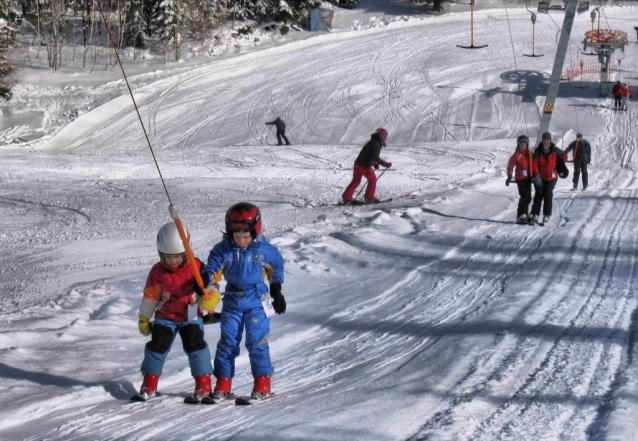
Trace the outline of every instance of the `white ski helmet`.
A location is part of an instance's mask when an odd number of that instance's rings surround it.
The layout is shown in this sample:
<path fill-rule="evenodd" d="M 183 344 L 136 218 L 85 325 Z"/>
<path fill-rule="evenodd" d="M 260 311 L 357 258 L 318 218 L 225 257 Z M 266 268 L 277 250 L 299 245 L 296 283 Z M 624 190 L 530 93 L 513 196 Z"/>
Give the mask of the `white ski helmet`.
<path fill-rule="evenodd" d="M 174 222 L 169 222 L 161 227 L 157 236 L 157 248 L 160 253 L 169 255 L 173 255 L 185 253 L 185 248 L 176 225 Z M 190 235 L 186 229 L 185 231 L 190 244 Z"/>

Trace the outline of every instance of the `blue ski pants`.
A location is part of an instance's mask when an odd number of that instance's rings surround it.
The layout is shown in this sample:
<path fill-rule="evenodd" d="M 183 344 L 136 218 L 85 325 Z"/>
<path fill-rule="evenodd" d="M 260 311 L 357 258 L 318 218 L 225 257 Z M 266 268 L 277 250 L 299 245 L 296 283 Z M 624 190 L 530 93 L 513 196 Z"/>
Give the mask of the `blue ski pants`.
<path fill-rule="evenodd" d="M 166 319 L 156 318 L 153 323 L 151 341 L 146 344 L 141 371 L 148 374 L 161 375 L 166 358 L 178 332 L 182 340 L 183 348 L 188 357 L 192 376 L 207 375 L 213 372 L 209 348 L 204 338 L 203 318 L 186 322 L 178 322 Z"/>
<path fill-rule="evenodd" d="M 217 346 L 214 362 L 214 375 L 218 378 L 233 378 L 235 373 L 235 359 L 240 353 L 240 345 L 244 328 L 246 332 L 246 338 L 245 345 L 249 353 L 252 374 L 254 377 L 272 374 L 274 370 L 271 364 L 268 341 L 268 337 L 270 330 L 270 319 L 266 317 L 258 293 L 254 292 L 243 297 L 239 297 L 242 293 L 236 293 L 226 292 L 223 298 L 223 306 L 221 314 L 221 336 Z"/>

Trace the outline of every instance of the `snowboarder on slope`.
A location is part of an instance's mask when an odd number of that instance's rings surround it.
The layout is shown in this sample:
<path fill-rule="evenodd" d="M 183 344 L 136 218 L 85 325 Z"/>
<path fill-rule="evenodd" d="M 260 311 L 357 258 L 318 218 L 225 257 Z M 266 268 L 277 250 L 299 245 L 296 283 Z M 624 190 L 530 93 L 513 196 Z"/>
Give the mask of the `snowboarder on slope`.
<path fill-rule="evenodd" d="M 549 132 L 545 132 L 542 136 L 542 140 L 533 153 L 533 161 L 534 183 L 535 191 L 532 208 L 531 224 L 537 223 L 541 207 L 543 204 L 543 224 L 550 221 L 552 213 L 553 191 L 559 177 L 559 173 L 556 168 L 558 161 L 566 162 L 567 158 L 563 151 L 556 147 Z"/>
<path fill-rule="evenodd" d="M 532 199 L 532 194 L 531 190 L 532 184 L 532 155 L 531 151 L 528 147 L 529 139 L 526 135 L 520 135 L 517 139 L 517 146 L 515 151 L 508 161 L 507 172 L 506 186 L 509 186 L 512 180 L 512 173 L 515 168 L 515 181 L 517 185 L 519 194 L 519 200 L 517 212 L 517 222 L 525 222 L 529 220 L 529 205 Z"/>
<path fill-rule="evenodd" d="M 282 141 L 282 137 L 285 141 L 286 145 L 290 145 L 290 143 L 288 139 L 285 135 L 286 127 L 285 123 L 281 118 L 277 117 L 276 119 L 270 122 L 267 122 L 266 125 L 275 125 L 276 127 L 276 135 L 278 140 L 278 144 L 276 145 L 283 145 Z"/>
<path fill-rule="evenodd" d="M 564 151 L 567 156 L 569 152 L 573 151 L 574 174 L 573 181 L 573 190 L 577 190 L 579 179 L 582 171 L 582 176 L 583 190 L 586 190 L 588 186 L 588 166 L 591 161 L 591 147 L 588 141 L 583 139 L 582 133 L 577 133 L 577 137 L 576 140 L 569 144 L 568 148 Z"/>
<path fill-rule="evenodd" d="M 213 369 L 209 349 L 204 337 L 202 309 L 212 313 L 219 301 L 219 293 L 212 292 L 208 301 L 204 301 L 194 294 L 196 284 L 184 246 L 174 221 L 162 226 L 157 235 L 157 245 L 160 261 L 153 266 L 148 276 L 139 312 L 139 332 L 145 336 L 152 335 L 151 341 L 146 344 L 141 370 L 144 376 L 139 396 L 132 397 L 143 402 L 155 395 L 164 364 L 177 333 L 181 336 L 183 348 L 188 357 L 191 373 L 195 379 L 195 390 L 192 398 L 197 402 L 210 393 Z M 197 259 L 198 268 L 203 267 L 203 263 Z M 156 320 L 149 323 L 154 315 Z"/>
<path fill-rule="evenodd" d="M 223 305 L 221 317 L 221 336 L 217 346 L 214 362 L 214 375 L 217 379 L 213 394 L 213 400 L 217 402 L 227 398 L 231 391 L 232 379 L 235 374 L 235 359 L 240 353 L 240 344 L 245 327 L 246 337 L 245 345 L 248 351 L 254 383 L 251 398 L 257 400 L 268 396 L 271 392 L 271 377 L 274 370 L 271 363 L 268 340 L 270 332 L 270 316 L 275 313 L 282 314 L 286 311 L 286 303 L 280 287 L 284 281 L 284 261 L 277 248 L 269 243 L 262 235 L 262 218 L 258 206 L 245 202 L 241 202 L 229 207 L 224 221 L 226 230 L 221 242 L 217 243 L 210 252 L 207 263 L 204 267 L 201 274 L 205 282 L 209 280 L 216 284 L 224 277 L 227 282 L 223 298 Z"/>
<path fill-rule="evenodd" d="M 352 180 L 342 195 L 343 201 L 345 204 L 351 203 L 355 191 L 361 181 L 362 176 L 365 176 L 368 181 L 366 191 L 364 196 L 366 203 L 374 203 L 379 201 L 375 196 L 377 178 L 373 169 L 378 169 L 380 165 L 387 168 L 391 167 L 393 163 L 385 161 L 379 157 L 382 147 L 386 146 L 386 141 L 388 134 L 387 129 L 379 128 L 371 135 L 371 139 L 364 145 L 355 161 Z"/>
<path fill-rule="evenodd" d="M 612 95 L 613 93 L 615 101 L 614 104 L 614 109 L 616 110 L 620 108 L 621 110 L 622 108 L 622 89 L 623 87 L 619 80 L 613 87 L 612 90 Z"/>

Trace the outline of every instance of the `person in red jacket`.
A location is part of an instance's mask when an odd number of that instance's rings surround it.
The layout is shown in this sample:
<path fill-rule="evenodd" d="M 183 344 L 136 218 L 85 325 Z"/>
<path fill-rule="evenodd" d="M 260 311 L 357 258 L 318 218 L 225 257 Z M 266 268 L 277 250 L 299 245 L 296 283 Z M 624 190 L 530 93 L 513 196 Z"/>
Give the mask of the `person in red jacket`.
<path fill-rule="evenodd" d="M 528 149 L 529 139 L 526 135 L 520 135 L 517 140 L 517 147 L 514 153 L 509 159 L 507 167 L 507 172 L 506 187 L 512 182 L 512 173 L 515 169 L 515 174 L 514 179 L 518 187 L 519 196 L 519 200 L 517 212 L 517 222 L 526 222 L 529 218 L 529 205 L 532 199 L 531 187 L 532 185 L 532 152 Z"/>
<path fill-rule="evenodd" d="M 191 372 L 196 382 L 194 396 L 186 398 L 186 402 L 195 403 L 211 393 L 211 377 L 213 370 L 209 348 L 204 338 L 202 309 L 212 313 L 220 299 L 219 290 L 210 290 L 209 299 L 204 301 L 195 292 L 196 282 L 183 244 L 177 228 L 173 221 L 161 227 L 157 237 L 157 245 L 160 261 L 153 266 L 148 276 L 139 312 L 139 332 L 145 336 L 152 335 L 151 341 L 146 344 L 143 362 L 141 368 L 144 378 L 139 395 L 132 397 L 133 401 L 145 401 L 155 396 L 159 379 L 166 359 L 177 333 L 181 336 L 183 348 L 188 356 Z M 199 270 L 205 265 L 199 260 L 195 260 Z M 149 323 L 154 315 L 155 321 Z"/>
<path fill-rule="evenodd" d="M 622 88 L 622 109 L 626 111 L 627 109 L 628 111 L 628 104 L 629 96 L 630 98 L 632 92 L 630 86 L 626 83 L 625 83 Z"/>
<path fill-rule="evenodd" d="M 556 169 L 557 161 L 567 162 L 567 157 L 562 150 L 555 146 L 549 132 L 545 132 L 542 136 L 542 141 L 534 151 L 533 156 L 533 166 L 535 193 L 532 208 L 531 223 L 537 223 L 541 207 L 543 204 L 543 224 L 550 221 L 552 213 L 553 191 L 560 173 Z"/>
<path fill-rule="evenodd" d="M 393 163 L 385 161 L 379 157 L 382 147 L 386 146 L 386 141 L 388 134 L 387 129 L 379 128 L 371 135 L 371 139 L 364 145 L 355 161 L 354 168 L 353 177 L 350 183 L 342 195 L 343 200 L 343 204 L 349 204 L 353 202 L 354 193 L 361 181 L 362 176 L 365 176 L 368 182 L 364 196 L 365 202 L 370 204 L 380 202 L 375 196 L 377 178 L 372 167 L 378 169 L 380 164 L 386 168 L 390 168 Z"/>
<path fill-rule="evenodd" d="M 622 108 L 622 98 L 623 94 L 622 91 L 623 87 L 619 80 L 613 87 L 612 92 L 614 96 L 615 101 L 614 104 L 614 109 Z"/>

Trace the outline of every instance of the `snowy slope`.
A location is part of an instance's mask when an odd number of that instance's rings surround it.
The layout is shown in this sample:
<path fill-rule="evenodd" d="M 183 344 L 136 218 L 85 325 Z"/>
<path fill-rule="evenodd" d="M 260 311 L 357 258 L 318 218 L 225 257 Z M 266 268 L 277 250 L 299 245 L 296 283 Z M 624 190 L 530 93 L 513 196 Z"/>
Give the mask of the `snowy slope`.
<path fill-rule="evenodd" d="M 635 292 L 637 243 L 636 110 L 615 115 L 593 81 L 585 91 L 563 83 L 551 131 L 569 143 L 579 129 L 592 143 L 594 154 L 588 193 L 572 193 L 570 179 L 557 184 L 552 222 L 543 228 L 513 225 L 518 197 L 514 187 L 504 187 L 504 168 L 518 134 L 534 135 L 555 47 L 556 24 L 546 16 L 538 17 L 536 49 L 546 57 L 524 58 L 530 47 L 529 15 L 522 9 L 509 9 L 518 69 L 525 72 L 520 92 L 504 8 L 476 13 L 475 39 L 490 46 L 480 52 L 457 49 L 469 39 L 468 14 L 402 20 L 366 31 L 338 32 L 180 72 L 134 90 L 171 195 L 192 235 L 195 253 L 202 258 L 219 238 L 225 210 L 240 199 L 255 202 L 263 209 L 266 233 L 286 258 L 286 314 L 273 319 L 271 340 L 276 398 L 251 408 L 186 406 L 181 402 L 193 387 L 185 355 L 176 341 L 159 385 L 164 397 L 144 404 L 127 402 L 141 384 L 139 369 L 146 339 L 137 333 L 136 318 L 146 274 L 156 259 L 154 239 L 158 228 L 168 220 L 167 201 L 128 97 L 122 96 L 78 118 L 47 144 L 28 150 L 1 146 L 0 237 L 0 288 L 0 439 L 195 439 L 342 440 L 638 439 L 635 349 L 638 308 Z M 340 208 L 334 205 L 351 177 L 352 161 L 371 132 L 380 124 L 391 132 L 382 155 L 395 165 L 380 179 L 378 195 L 397 199 L 377 207 Z M 279 147 L 265 123 L 278 115 L 287 121 L 292 147 Z M 245 350 L 239 359 L 233 390 L 247 394 L 253 384 Z M 614 26 L 630 32 L 637 8 L 605 8 Z M 619 75 L 631 83 L 638 67 L 636 44 L 627 46 Z M 590 22 L 585 14 L 575 21 L 573 53 Z M 208 325 L 205 337 L 213 349 L 219 334 L 218 325 Z"/>

